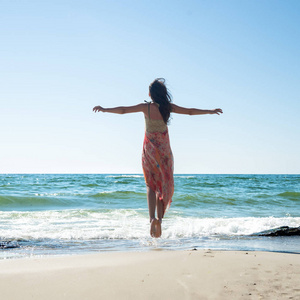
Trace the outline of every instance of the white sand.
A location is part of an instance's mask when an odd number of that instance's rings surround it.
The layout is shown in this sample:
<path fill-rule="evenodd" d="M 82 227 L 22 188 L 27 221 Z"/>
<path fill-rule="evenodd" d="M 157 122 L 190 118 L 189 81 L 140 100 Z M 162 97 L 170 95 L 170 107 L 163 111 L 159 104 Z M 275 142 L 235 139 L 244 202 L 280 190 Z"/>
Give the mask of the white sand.
<path fill-rule="evenodd" d="M 162 251 L 119 253 L 102 253 L 91 255 L 5 260 L 0 260 L 0 299 L 39 299 L 166 299 L 258 299 L 300 299 L 300 255 L 262 252 L 244 252 L 222 251 L 199 250 L 197 251 Z"/>

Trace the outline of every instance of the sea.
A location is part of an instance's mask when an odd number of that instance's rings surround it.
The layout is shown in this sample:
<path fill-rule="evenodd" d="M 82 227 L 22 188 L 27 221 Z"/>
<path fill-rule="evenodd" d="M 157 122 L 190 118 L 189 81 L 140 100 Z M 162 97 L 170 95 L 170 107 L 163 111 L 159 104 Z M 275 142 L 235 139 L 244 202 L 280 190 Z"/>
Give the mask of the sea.
<path fill-rule="evenodd" d="M 162 225 L 162 237 L 157 239 L 151 237 L 144 176 L 140 174 L 0 174 L 0 259 L 70 255 L 100 252 L 133 251 L 166 251 L 200 249 L 262 251 L 300 253 L 300 236 L 276 237 L 257 236 L 257 233 L 283 226 L 300 227 L 300 175 L 233 175 L 175 174 L 175 191 L 172 204 L 165 214 Z"/>

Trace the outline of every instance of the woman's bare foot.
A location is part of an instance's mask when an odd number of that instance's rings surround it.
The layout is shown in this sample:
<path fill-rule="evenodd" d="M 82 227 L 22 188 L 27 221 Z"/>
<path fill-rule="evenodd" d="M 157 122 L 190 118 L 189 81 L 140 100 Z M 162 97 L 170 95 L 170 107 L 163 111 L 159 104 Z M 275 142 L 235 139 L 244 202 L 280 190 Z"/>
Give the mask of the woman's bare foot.
<path fill-rule="evenodd" d="M 157 238 L 161 236 L 161 222 L 155 218 L 151 220 L 150 231 L 150 235 L 153 237 Z"/>
<path fill-rule="evenodd" d="M 156 224 L 157 220 L 158 219 L 154 218 L 151 220 L 150 227 L 150 233 L 151 237 L 156 237 Z"/>
<path fill-rule="evenodd" d="M 159 220 L 157 220 L 156 231 L 156 236 L 155 237 L 157 238 L 161 236 L 162 232 L 161 225 L 161 221 Z"/>

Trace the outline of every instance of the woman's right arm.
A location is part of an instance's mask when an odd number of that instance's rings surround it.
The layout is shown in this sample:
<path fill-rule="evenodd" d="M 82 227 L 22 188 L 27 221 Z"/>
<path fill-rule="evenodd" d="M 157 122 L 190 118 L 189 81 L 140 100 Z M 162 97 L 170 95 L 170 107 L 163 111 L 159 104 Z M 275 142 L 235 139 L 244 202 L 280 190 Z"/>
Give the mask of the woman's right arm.
<path fill-rule="evenodd" d="M 110 108 L 104 108 L 100 106 L 95 106 L 93 109 L 94 112 L 106 112 L 120 114 L 125 114 L 130 113 L 141 112 L 146 113 L 147 109 L 147 105 L 146 103 L 142 103 L 137 105 L 131 106 L 122 106 Z"/>
<path fill-rule="evenodd" d="M 181 107 L 172 103 L 172 112 L 174 113 L 190 115 L 195 115 L 212 114 L 218 114 L 223 113 L 222 109 L 219 108 L 211 110 L 205 110 L 193 108 L 187 108 Z"/>

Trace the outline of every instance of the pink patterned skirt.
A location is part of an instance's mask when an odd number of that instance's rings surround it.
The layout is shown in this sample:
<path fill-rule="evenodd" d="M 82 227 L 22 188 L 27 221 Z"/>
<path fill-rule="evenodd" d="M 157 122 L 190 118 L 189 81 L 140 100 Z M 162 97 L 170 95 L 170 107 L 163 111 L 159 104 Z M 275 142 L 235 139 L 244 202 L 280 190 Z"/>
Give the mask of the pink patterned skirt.
<path fill-rule="evenodd" d="M 168 130 L 164 132 L 155 132 L 151 133 L 146 131 L 143 145 L 142 164 L 146 185 L 150 187 L 156 194 L 159 200 L 163 201 L 164 213 L 170 205 L 172 201 L 172 197 L 174 192 L 173 165 L 173 158 L 172 151 L 170 145 Z"/>

